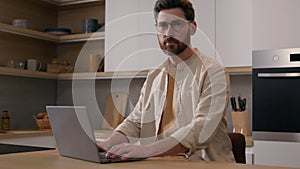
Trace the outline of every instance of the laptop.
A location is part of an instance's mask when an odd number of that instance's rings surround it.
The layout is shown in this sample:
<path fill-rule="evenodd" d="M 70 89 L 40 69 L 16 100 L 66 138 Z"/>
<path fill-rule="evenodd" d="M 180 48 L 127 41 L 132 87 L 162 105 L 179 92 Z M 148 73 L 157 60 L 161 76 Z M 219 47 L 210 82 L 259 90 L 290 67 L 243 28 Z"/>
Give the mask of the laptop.
<path fill-rule="evenodd" d="M 48 114 L 54 137 L 55 137 L 56 145 L 60 155 L 63 156 L 77 159 L 99 163 L 125 162 L 130 161 L 135 161 L 145 159 L 143 158 L 130 158 L 127 160 L 121 160 L 121 158 L 117 158 L 111 159 L 105 157 L 106 152 L 99 152 L 96 144 L 96 140 L 92 129 L 90 123 L 88 116 L 87 109 L 85 106 L 45 106 Z"/>

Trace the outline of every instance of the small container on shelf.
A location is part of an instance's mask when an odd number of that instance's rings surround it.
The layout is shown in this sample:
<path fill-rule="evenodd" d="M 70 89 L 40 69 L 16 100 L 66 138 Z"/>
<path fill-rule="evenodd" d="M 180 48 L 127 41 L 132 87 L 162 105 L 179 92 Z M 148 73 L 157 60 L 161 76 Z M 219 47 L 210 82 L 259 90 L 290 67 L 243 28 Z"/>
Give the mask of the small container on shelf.
<path fill-rule="evenodd" d="M 12 25 L 16 27 L 25 28 L 29 28 L 28 24 L 28 20 L 24 19 L 15 19 L 13 20 L 12 21 Z"/>
<path fill-rule="evenodd" d="M 47 129 L 51 129 L 51 127 L 48 115 L 46 112 L 41 112 L 35 115 L 33 115 L 33 117 L 35 120 L 37 125 L 40 130 Z"/>
<path fill-rule="evenodd" d="M 97 19 L 84 19 L 82 22 L 82 27 L 83 33 L 87 33 L 98 32 L 96 31 L 100 28 L 100 24 L 99 24 Z"/>
<path fill-rule="evenodd" d="M 2 116 L 1 127 L 1 131 L 6 132 L 9 130 L 10 130 L 10 118 L 7 110 L 4 110 Z"/>
<path fill-rule="evenodd" d="M 64 60 L 63 63 L 59 63 L 57 59 L 55 58 L 53 58 L 51 63 L 49 64 L 47 64 L 47 72 L 52 73 L 69 73 L 73 72 L 73 67 L 68 61 Z"/>

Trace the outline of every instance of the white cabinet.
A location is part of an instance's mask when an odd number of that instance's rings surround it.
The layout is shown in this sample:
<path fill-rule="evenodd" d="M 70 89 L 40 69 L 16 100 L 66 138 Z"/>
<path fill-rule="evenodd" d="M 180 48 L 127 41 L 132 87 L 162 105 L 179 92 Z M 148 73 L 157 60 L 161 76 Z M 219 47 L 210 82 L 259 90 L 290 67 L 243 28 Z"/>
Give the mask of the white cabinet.
<path fill-rule="evenodd" d="M 252 4 L 252 0 L 216 0 L 216 48 L 219 55 L 224 66 L 229 67 L 252 66 Z"/>
<path fill-rule="evenodd" d="M 253 147 L 246 147 L 246 164 L 254 164 L 254 160 Z"/>
<path fill-rule="evenodd" d="M 155 23 L 153 13 L 154 0 L 141 1 L 137 0 L 125 0 L 121 1 L 117 0 L 106 1 L 106 24 L 105 31 L 106 29 L 105 52 L 105 71 L 137 71 L 147 69 L 161 63 L 165 58 L 160 51 L 158 46 L 154 24 Z"/>
<path fill-rule="evenodd" d="M 277 166 L 288 167 L 300 167 L 300 163 L 299 159 L 300 155 L 300 143 L 290 142 L 269 141 L 259 141 L 255 140 L 254 143 L 253 151 L 254 155 L 254 164 L 263 165 Z"/>
<path fill-rule="evenodd" d="M 106 6 L 105 49 L 105 71 L 138 71 L 148 69 L 156 66 L 162 63 L 167 57 L 162 53 L 157 40 L 156 31 L 154 26 L 155 22 L 153 12 L 154 4 L 156 0 L 149 0 L 145 1 L 135 0 L 125 0 L 121 1 L 115 0 L 106 1 Z M 215 1 L 209 0 L 192 0 L 195 9 L 199 28 L 196 34 L 192 39 L 194 45 L 193 46 L 198 48 L 208 55 L 214 56 L 215 36 Z"/>
<path fill-rule="evenodd" d="M 300 14 L 300 0 L 253 0 L 253 50 L 267 49 L 271 49 L 292 48 L 300 46 L 300 24 L 299 20 Z"/>
<path fill-rule="evenodd" d="M 215 58 L 216 56 L 215 47 L 216 43 L 216 26 L 215 22 L 216 14 L 215 16 L 216 8 L 215 10 L 216 5 L 216 1 L 214 0 L 189 0 L 192 2 L 195 9 L 195 16 L 197 24 L 197 30 L 196 34 L 192 37 L 192 46 L 199 49 L 200 50 L 207 55 Z"/>

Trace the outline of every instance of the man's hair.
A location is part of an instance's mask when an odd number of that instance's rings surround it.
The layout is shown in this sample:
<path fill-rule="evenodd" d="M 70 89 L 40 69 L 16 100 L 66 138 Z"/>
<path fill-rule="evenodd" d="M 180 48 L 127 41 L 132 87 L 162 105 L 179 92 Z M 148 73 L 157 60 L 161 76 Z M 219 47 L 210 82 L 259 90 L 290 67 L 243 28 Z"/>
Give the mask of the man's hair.
<path fill-rule="evenodd" d="M 194 21 L 195 16 L 195 12 L 192 3 L 187 0 L 157 0 L 154 7 L 154 12 L 155 22 L 157 22 L 158 15 L 161 10 L 173 9 L 174 8 L 179 8 L 183 10 L 185 14 L 186 19 L 189 21 Z"/>

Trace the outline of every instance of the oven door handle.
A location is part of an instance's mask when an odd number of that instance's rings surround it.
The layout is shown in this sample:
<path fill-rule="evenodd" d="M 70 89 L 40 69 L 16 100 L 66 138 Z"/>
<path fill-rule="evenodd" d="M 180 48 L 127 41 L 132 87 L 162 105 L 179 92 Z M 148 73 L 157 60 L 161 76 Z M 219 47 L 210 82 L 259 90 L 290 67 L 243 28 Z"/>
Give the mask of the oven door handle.
<path fill-rule="evenodd" d="M 269 78 L 281 78 L 296 77 L 300 77 L 300 73 L 258 73 L 258 77 Z"/>

